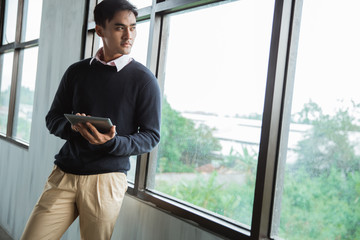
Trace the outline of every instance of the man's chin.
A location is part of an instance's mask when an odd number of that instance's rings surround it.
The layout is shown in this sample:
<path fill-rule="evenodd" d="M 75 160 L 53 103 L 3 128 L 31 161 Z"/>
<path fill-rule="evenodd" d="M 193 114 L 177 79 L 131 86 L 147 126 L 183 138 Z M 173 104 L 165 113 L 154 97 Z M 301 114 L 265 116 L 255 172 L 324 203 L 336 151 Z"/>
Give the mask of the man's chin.
<path fill-rule="evenodd" d="M 127 55 L 131 53 L 131 49 L 125 49 L 127 50 L 122 50 L 121 53 L 123 55 Z"/>
<path fill-rule="evenodd" d="M 125 46 L 127 47 L 123 46 L 118 50 L 121 52 L 123 53 L 121 54 L 129 54 L 131 52 L 132 46 Z"/>

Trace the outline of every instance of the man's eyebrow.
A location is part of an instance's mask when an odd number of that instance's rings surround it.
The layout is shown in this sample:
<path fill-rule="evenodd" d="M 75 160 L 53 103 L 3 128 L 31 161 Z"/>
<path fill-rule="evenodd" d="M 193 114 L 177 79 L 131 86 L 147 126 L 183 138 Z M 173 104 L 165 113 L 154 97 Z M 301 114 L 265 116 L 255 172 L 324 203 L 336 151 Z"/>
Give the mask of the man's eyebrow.
<path fill-rule="evenodd" d="M 126 28 L 126 25 L 121 23 L 116 23 L 113 25 L 118 26 L 125 26 Z M 136 23 L 132 23 L 134 24 L 130 24 L 130 26 L 136 26 Z"/>

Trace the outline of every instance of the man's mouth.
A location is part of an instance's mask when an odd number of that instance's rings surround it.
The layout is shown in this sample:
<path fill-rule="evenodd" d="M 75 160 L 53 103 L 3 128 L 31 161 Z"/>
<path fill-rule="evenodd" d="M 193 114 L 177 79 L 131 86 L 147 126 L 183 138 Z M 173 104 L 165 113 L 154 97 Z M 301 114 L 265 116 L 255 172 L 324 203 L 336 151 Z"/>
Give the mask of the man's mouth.
<path fill-rule="evenodd" d="M 129 42 L 123 42 L 121 45 L 125 47 L 130 47 L 133 45 Z"/>

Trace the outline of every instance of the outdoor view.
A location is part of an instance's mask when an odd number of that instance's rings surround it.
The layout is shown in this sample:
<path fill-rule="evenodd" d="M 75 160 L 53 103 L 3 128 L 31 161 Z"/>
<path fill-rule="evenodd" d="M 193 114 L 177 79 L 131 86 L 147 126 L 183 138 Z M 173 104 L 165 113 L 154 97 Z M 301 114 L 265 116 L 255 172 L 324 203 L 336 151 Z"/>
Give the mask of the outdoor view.
<path fill-rule="evenodd" d="M 34 47 L 26 49 L 21 53 L 23 54 L 22 69 L 21 75 L 19 77 L 21 86 L 17 93 L 16 109 L 15 113 L 14 130 L 13 135 L 15 139 L 26 141 L 24 142 L 29 142 L 30 138 L 30 134 L 32 118 L 34 95 L 35 86 L 36 80 L 36 70 L 38 55 L 38 47 Z"/>
<path fill-rule="evenodd" d="M 286 116 L 291 121 L 287 151 L 286 163 L 283 168 L 285 171 L 283 183 L 279 180 L 277 190 L 283 186 L 283 190 L 278 192 L 275 207 L 275 212 L 281 212 L 280 218 L 274 217 L 272 234 L 281 238 L 301 240 L 306 239 L 326 240 L 333 239 L 360 239 L 360 96 L 357 85 L 360 78 L 360 33 L 359 29 L 360 25 L 360 2 L 356 0 L 344 0 L 340 2 L 335 0 L 304 0 L 303 5 L 299 40 L 291 115 Z"/>
<path fill-rule="evenodd" d="M 0 55 L 0 61 L 1 65 L 0 68 L 1 72 L 0 77 L 0 127 L 0 133 L 2 134 L 6 134 L 7 124 L 8 112 L 9 106 L 10 94 L 11 78 L 12 72 L 10 71 L 5 71 L 5 69 L 12 69 L 13 59 L 13 52 L 9 52 L 11 53 L 7 53 Z"/>
<path fill-rule="evenodd" d="M 37 54 L 38 46 L 25 50 L 23 66 L 23 72 L 21 78 L 21 84 L 18 90 L 18 96 L 15 116 L 14 133 L 13 132 L 14 138 L 22 141 L 29 142 L 30 136 L 31 125 L 35 84 L 36 76 L 36 68 L 37 58 Z M 13 58 L 13 52 L 2 55 L 4 64 L 1 74 L 0 110 L 0 132 L 5 135 L 6 134 L 8 113 L 10 96 Z"/>
<path fill-rule="evenodd" d="M 162 116 L 161 143 L 159 148 L 156 175 L 150 184 L 150 188 L 223 216 L 241 224 L 251 225 L 255 177 L 260 137 L 261 123 L 273 7 L 273 1 L 249 1 L 245 0 L 171 16 Z M 282 134 L 288 135 L 284 179 L 276 184 L 282 191 L 277 192 L 275 211 L 281 213 L 273 218 L 272 235 L 285 239 L 360 239 L 360 233 L 360 96 L 354 85 L 359 78 L 360 34 L 358 30 L 360 3 L 354 0 L 346 0 L 339 6 L 338 1 L 311 0 L 304 3 L 298 52 L 292 110 L 287 117 L 291 123 L 288 131 Z M 336 14 L 342 14 L 340 18 L 332 18 Z"/>
<path fill-rule="evenodd" d="M 158 152 L 157 169 L 155 178 L 151 179 L 148 187 L 225 217 L 230 218 L 237 223 L 250 226 L 251 224 L 256 172 L 266 80 L 274 2 L 267 0 L 259 1 L 245 0 L 221 4 L 169 16 L 170 30 L 167 50 L 162 113 L 161 140 Z"/>
<path fill-rule="evenodd" d="M 19 58 L 14 57 L 14 51 L 6 53 L 0 55 L 0 102 L 0 132 L 3 136 L 7 134 L 8 117 L 10 100 L 10 96 L 13 73 L 13 66 L 14 58 L 19 59 L 17 72 L 17 80 L 16 99 L 14 115 L 14 121 L 12 127 L 13 131 L 11 137 L 22 142 L 29 143 L 30 139 L 34 94 L 36 79 L 38 48 L 37 46 L 19 50 Z M 26 42 L 39 38 L 42 6 L 42 0 L 26 0 L 24 6 L 24 14 L 21 37 L 21 42 Z M 17 27 L 17 19 L 18 1 L 5 1 L 4 33 L 2 41 L 3 45 L 15 42 L 15 31 Z"/>

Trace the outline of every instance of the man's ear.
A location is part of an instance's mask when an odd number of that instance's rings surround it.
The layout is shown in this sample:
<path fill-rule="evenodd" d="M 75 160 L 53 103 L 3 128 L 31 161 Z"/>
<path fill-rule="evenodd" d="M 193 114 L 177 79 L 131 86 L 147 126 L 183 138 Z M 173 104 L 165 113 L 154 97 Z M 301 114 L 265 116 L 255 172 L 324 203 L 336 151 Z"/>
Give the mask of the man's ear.
<path fill-rule="evenodd" d="M 102 32 L 103 32 L 103 28 L 101 26 L 97 25 L 95 26 L 95 30 L 97 34 L 99 37 L 103 37 Z"/>

